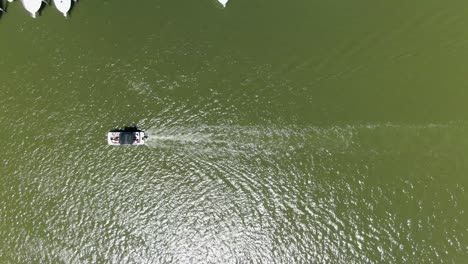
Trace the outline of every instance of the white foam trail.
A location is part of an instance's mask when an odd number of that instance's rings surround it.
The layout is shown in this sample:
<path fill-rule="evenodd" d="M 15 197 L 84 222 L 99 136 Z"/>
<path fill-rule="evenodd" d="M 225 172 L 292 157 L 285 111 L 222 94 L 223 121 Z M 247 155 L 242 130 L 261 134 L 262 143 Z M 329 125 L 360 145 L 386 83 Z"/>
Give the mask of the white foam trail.
<path fill-rule="evenodd" d="M 255 155 L 262 153 L 266 154 L 279 153 L 298 150 L 302 148 L 306 145 L 312 145 L 314 149 L 323 149 L 341 151 L 352 146 L 354 130 L 348 127 L 338 128 L 334 127 L 330 128 L 302 128 L 294 127 L 286 128 L 264 127 L 219 126 L 203 126 L 201 127 L 179 127 L 152 129 L 147 129 L 146 131 L 149 138 L 146 142 L 147 146 L 152 148 L 167 149 L 178 149 L 182 152 L 188 154 L 209 154 L 210 156 Z"/>
<path fill-rule="evenodd" d="M 158 148 L 180 148 L 194 150 L 197 152 L 211 151 L 216 150 L 221 151 L 279 151 L 299 149 L 308 145 L 317 150 L 335 151 L 340 152 L 346 151 L 359 145 L 359 134 L 372 132 L 377 134 L 376 130 L 381 130 L 380 134 L 386 131 L 390 134 L 392 130 L 403 130 L 410 134 L 416 133 L 420 130 L 443 128 L 457 126 L 457 122 L 447 124 L 428 124 L 416 125 L 394 124 L 365 124 L 330 126 L 331 127 L 297 127 L 293 126 L 289 127 L 267 127 L 255 126 L 251 127 L 233 126 L 210 126 L 188 127 L 175 127 L 148 129 L 146 131 L 149 138 L 147 141 L 147 146 Z"/>
<path fill-rule="evenodd" d="M 148 140 L 153 141 L 168 141 L 185 142 L 189 143 L 206 142 L 211 142 L 209 135 L 203 135 L 182 134 L 178 135 L 155 135 L 153 136 Z"/>

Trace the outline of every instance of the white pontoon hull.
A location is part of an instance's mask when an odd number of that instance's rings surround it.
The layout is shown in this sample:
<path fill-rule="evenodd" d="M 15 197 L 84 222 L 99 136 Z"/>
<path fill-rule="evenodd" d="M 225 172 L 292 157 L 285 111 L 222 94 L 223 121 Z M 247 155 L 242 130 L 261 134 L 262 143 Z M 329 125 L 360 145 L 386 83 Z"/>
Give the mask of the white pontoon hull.
<path fill-rule="evenodd" d="M 31 13 L 32 17 L 36 18 L 36 14 L 39 10 L 42 4 L 42 0 L 22 0 L 23 5 L 26 10 L 30 13 Z"/>
<path fill-rule="evenodd" d="M 116 132 L 108 132 L 107 139 L 108 144 L 111 145 L 144 145 L 147 137 L 146 137 L 144 132 L 143 131 L 131 132 L 133 135 L 133 142 L 129 144 L 128 142 L 126 143 L 122 143 L 121 140 L 122 133 L 130 133 L 128 132 L 123 132 L 120 131 Z"/>
<path fill-rule="evenodd" d="M 217 1 L 223 5 L 223 7 L 226 7 L 227 3 L 229 0 L 219 0 Z"/>
<path fill-rule="evenodd" d="M 63 13 L 66 18 L 68 13 L 71 7 L 71 0 L 54 0 L 55 7 L 62 13 Z"/>

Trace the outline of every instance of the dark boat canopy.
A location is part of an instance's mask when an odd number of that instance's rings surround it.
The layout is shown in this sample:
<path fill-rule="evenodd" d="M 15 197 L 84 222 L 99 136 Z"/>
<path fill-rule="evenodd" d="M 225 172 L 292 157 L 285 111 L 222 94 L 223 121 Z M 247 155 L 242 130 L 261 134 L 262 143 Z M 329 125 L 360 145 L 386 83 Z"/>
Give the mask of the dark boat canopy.
<path fill-rule="evenodd" d="M 132 132 L 121 132 L 120 135 L 119 143 L 122 145 L 130 145 L 134 143 L 135 141 L 135 134 Z"/>

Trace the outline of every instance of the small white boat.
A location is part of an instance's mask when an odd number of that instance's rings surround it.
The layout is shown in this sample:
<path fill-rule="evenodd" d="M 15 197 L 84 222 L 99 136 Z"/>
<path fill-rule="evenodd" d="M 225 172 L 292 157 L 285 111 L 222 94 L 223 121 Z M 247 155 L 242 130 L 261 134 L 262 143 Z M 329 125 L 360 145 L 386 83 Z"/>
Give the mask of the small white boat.
<path fill-rule="evenodd" d="M 217 1 L 223 5 L 223 7 L 227 7 L 226 6 L 229 0 L 219 0 Z"/>
<path fill-rule="evenodd" d="M 13 2 L 13 0 L 8 0 L 8 2 Z"/>
<path fill-rule="evenodd" d="M 63 13 L 66 18 L 67 16 L 67 14 L 71 7 L 71 0 L 54 0 L 55 7 L 61 12 Z"/>
<path fill-rule="evenodd" d="M 23 5 L 26 10 L 30 13 L 34 19 L 36 16 L 36 14 L 39 10 L 42 4 L 42 0 L 22 0 Z"/>
<path fill-rule="evenodd" d="M 145 140 L 148 138 L 143 131 L 110 131 L 112 132 L 108 132 L 107 139 L 108 144 L 111 145 L 143 145 L 145 144 Z"/>

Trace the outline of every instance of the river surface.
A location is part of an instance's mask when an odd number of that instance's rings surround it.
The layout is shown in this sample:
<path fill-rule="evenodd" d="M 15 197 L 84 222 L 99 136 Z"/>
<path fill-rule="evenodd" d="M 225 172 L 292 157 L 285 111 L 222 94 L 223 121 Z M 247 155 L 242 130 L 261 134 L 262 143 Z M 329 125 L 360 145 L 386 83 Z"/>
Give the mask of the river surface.
<path fill-rule="evenodd" d="M 44 8 L 36 20 L 29 16 L 18 1 L 9 4 L 0 21 L 0 263 L 468 263 L 468 102 L 468 4 L 463 1 L 405 1 L 231 0 L 224 10 L 215 0 L 179 1 L 145 0 L 83 0 L 75 4 L 67 20 L 52 5 Z M 150 137 L 145 147 L 115 147 L 106 145 L 106 133 L 110 130 L 133 125 L 146 131 Z"/>

